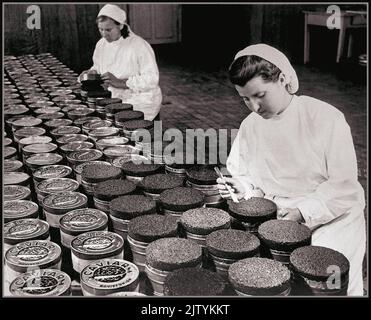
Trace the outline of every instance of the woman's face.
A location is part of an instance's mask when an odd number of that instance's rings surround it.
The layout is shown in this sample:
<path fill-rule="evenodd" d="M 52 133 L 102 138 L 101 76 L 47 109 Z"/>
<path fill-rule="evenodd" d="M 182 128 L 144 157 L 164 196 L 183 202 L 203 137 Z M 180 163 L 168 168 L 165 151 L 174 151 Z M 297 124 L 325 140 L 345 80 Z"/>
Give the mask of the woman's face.
<path fill-rule="evenodd" d="M 120 25 L 117 24 L 111 19 L 108 18 L 103 21 L 99 21 L 98 24 L 98 28 L 101 35 L 104 38 L 109 42 L 115 41 L 119 39 L 121 35 Z"/>
<path fill-rule="evenodd" d="M 265 81 L 261 76 L 255 77 L 248 81 L 245 86 L 242 87 L 237 85 L 235 87 L 239 94 L 243 99 L 248 108 L 253 112 L 255 112 L 265 119 L 269 119 L 276 115 L 280 114 L 289 104 L 291 97 L 287 91 L 285 85 L 286 85 L 285 76 L 281 73 L 277 82 Z"/>

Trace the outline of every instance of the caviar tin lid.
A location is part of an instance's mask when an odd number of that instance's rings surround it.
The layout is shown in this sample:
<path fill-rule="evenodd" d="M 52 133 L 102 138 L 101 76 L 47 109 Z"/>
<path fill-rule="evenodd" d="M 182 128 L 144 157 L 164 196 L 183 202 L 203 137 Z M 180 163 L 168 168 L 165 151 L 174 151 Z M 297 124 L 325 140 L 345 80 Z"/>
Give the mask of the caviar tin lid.
<path fill-rule="evenodd" d="M 17 150 L 13 147 L 6 146 L 8 147 L 4 147 L 4 159 L 10 159 L 16 156 L 17 154 Z"/>
<path fill-rule="evenodd" d="M 17 120 L 12 123 L 12 127 L 15 129 L 23 127 L 28 127 L 37 126 L 41 124 L 42 122 L 42 120 L 37 118 L 32 117 L 28 117 L 26 118 L 22 118 Z"/>
<path fill-rule="evenodd" d="M 103 230 L 107 226 L 108 220 L 108 216 L 104 212 L 97 209 L 87 208 L 82 208 L 71 211 L 61 217 L 60 222 L 60 228 L 64 233 L 69 234 L 74 236 L 90 231 L 96 231 Z"/>
<path fill-rule="evenodd" d="M 3 140 L 4 146 L 7 147 L 5 146 L 10 146 L 12 144 L 12 140 L 9 138 L 5 137 Z"/>
<path fill-rule="evenodd" d="M 129 143 L 129 139 L 124 137 L 115 136 L 111 136 L 109 137 L 103 138 L 96 141 L 96 144 L 97 148 L 102 150 L 107 147 L 111 147 L 121 145 L 127 145 L 125 144 Z"/>
<path fill-rule="evenodd" d="M 22 169 L 23 165 L 24 164 L 20 161 L 18 160 L 4 160 L 3 169 L 4 167 L 4 172 L 11 172 L 20 171 Z"/>
<path fill-rule="evenodd" d="M 49 224 L 45 221 L 38 219 L 34 219 L 21 219 L 8 222 L 4 224 L 4 242 L 10 245 L 14 245 L 18 243 L 30 240 L 46 240 L 49 236 Z"/>
<path fill-rule="evenodd" d="M 26 159 L 26 163 L 29 167 L 34 168 L 36 168 L 40 166 L 51 165 L 60 163 L 63 159 L 64 158 L 60 155 L 56 153 L 43 153 L 39 154 L 35 154 Z"/>
<path fill-rule="evenodd" d="M 72 120 L 62 118 L 64 119 L 53 119 L 48 121 L 43 124 L 46 126 L 52 128 L 64 127 L 69 126 L 72 124 Z"/>
<path fill-rule="evenodd" d="M 30 180 L 30 176 L 28 174 L 21 172 L 5 172 L 4 175 L 4 185 L 16 185 L 20 184 L 22 185 L 26 185 L 28 184 Z"/>
<path fill-rule="evenodd" d="M 61 112 L 56 112 L 52 113 L 46 113 L 37 115 L 37 118 L 47 121 L 57 119 L 63 118 L 64 116 L 65 115 Z"/>
<path fill-rule="evenodd" d="M 80 141 L 84 141 L 88 140 L 88 136 L 81 134 L 69 134 L 60 137 L 56 140 L 57 144 L 61 145 L 66 144 L 71 142 Z"/>
<path fill-rule="evenodd" d="M 54 97 L 59 96 L 63 96 L 67 95 L 72 94 L 72 90 L 64 88 L 60 88 L 60 89 L 55 90 L 50 93 L 50 96 Z"/>
<path fill-rule="evenodd" d="M 43 128 L 39 127 L 24 127 L 20 129 L 15 131 L 14 133 L 14 137 L 18 140 L 19 140 L 25 137 L 34 136 L 40 136 L 45 134 L 46 132 L 47 131 Z"/>
<path fill-rule="evenodd" d="M 106 297 L 114 298 L 127 297 L 143 297 L 148 296 L 144 294 L 139 292 L 131 291 L 119 291 L 121 292 L 116 292 L 111 294 L 107 294 Z"/>
<path fill-rule="evenodd" d="M 31 191 L 28 187 L 24 186 L 16 185 L 5 185 L 3 189 L 3 200 L 5 201 L 20 200 L 24 200 L 29 199 L 30 195 L 31 195 Z"/>
<path fill-rule="evenodd" d="M 81 174 L 84 168 L 89 165 L 92 164 L 103 164 L 108 166 L 112 166 L 109 162 L 103 161 L 89 161 L 80 164 L 75 167 L 75 171 L 77 174 Z"/>
<path fill-rule="evenodd" d="M 40 101 L 36 103 L 33 103 L 29 102 L 28 104 L 29 108 L 33 109 L 37 109 L 40 108 L 53 106 L 55 104 L 51 101 L 47 100 L 43 101 Z"/>
<path fill-rule="evenodd" d="M 35 188 L 37 193 L 41 194 L 43 196 L 50 194 L 61 192 L 76 191 L 79 187 L 79 183 L 75 180 L 68 178 L 54 178 L 52 179 L 42 180 L 42 181 L 36 184 Z"/>
<path fill-rule="evenodd" d="M 18 104 L 17 105 L 13 105 L 8 107 L 4 107 L 4 116 L 20 115 L 21 114 L 27 113 L 30 110 L 26 106 Z"/>
<path fill-rule="evenodd" d="M 84 116 L 86 117 L 82 117 L 77 119 L 72 123 L 77 126 L 81 126 L 85 123 L 89 121 L 98 120 L 98 121 L 102 119 L 96 116 Z"/>
<path fill-rule="evenodd" d="M 70 295 L 71 285 L 71 279 L 69 275 L 62 271 L 55 269 L 40 269 L 27 272 L 18 276 L 10 285 L 9 291 L 13 296 L 22 297 L 39 297 L 62 296 L 66 296 Z"/>
<path fill-rule="evenodd" d="M 23 147 L 23 152 L 25 156 L 27 156 L 33 154 L 47 153 L 55 151 L 59 148 L 58 147 L 56 144 L 50 143 L 39 143 L 37 144 L 31 144 Z"/>
<path fill-rule="evenodd" d="M 86 266 L 81 273 L 81 285 L 84 290 L 93 295 L 104 295 L 125 290 L 126 291 L 134 291 L 138 285 L 139 273 L 138 267 L 133 263 L 125 260 L 117 259 L 103 259 Z"/>
<path fill-rule="evenodd" d="M 37 169 L 33 172 L 33 176 L 36 181 L 38 181 L 55 178 L 67 178 L 71 176 L 72 172 L 72 168 L 62 165 L 50 165 L 48 166 L 44 166 Z"/>
<path fill-rule="evenodd" d="M 98 139 L 100 137 L 105 137 L 109 136 L 118 135 L 119 133 L 119 128 L 113 127 L 103 127 L 95 129 L 94 129 L 88 132 L 90 137 Z"/>
<path fill-rule="evenodd" d="M 88 150 L 93 148 L 94 146 L 94 144 L 90 142 L 86 141 L 74 141 L 76 142 L 71 142 L 60 146 L 60 149 L 65 153 L 82 150 Z"/>
<path fill-rule="evenodd" d="M 21 147 L 23 147 L 27 145 L 43 144 L 47 144 L 51 143 L 52 139 L 51 137 L 47 136 L 31 136 L 23 138 L 18 142 Z"/>
<path fill-rule="evenodd" d="M 89 120 L 91 121 L 84 122 L 82 126 L 82 130 L 84 131 L 88 131 L 99 128 L 106 127 L 110 127 L 112 126 L 112 122 L 107 120 Z"/>
<path fill-rule="evenodd" d="M 79 117 L 90 115 L 94 113 L 95 111 L 95 110 L 91 108 L 86 108 L 86 107 L 84 108 L 77 108 L 72 110 L 68 112 L 67 111 L 68 116 L 72 119 L 77 119 Z"/>
<path fill-rule="evenodd" d="M 119 235 L 115 233 L 107 231 L 94 231 L 90 232 L 87 232 L 79 235 L 74 238 L 71 243 L 71 249 L 74 255 L 82 259 L 91 260 L 101 259 L 114 256 L 122 252 L 123 250 L 124 242 L 123 238 Z"/>
<path fill-rule="evenodd" d="M 76 109 L 87 108 L 87 106 L 82 104 L 71 104 L 73 105 L 68 105 L 62 108 L 62 112 L 67 113 L 71 111 Z"/>
<path fill-rule="evenodd" d="M 48 195 L 43 199 L 42 203 L 45 210 L 50 213 L 57 214 L 63 214 L 72 210 L 86 207 L 87 203 L 87 196 L 81 193 L 77 192 L 63 192 L 59 193 Z"/>
<path fill-rule="evenodd" d="M 15 245 L 6 251 L 5 256 L 5 260 L 7 265 L 14 270 L 18 272 L 25 272 L 31 269 L 43 268 L 44 269 L 51 267 L 58 263 L 61 259 L 61 248 L 57 244 L 47 240 L 30 240 Z"/>
<path fill-rule="evenodd" d="M 78 163 L 90 161 L 99 160 L 101 157 L 102 159 L 103 154 L 101 151 L 94 149 L 90 149 L 92 150 L 83 150 L 71 152 L 68 156 L 67 154 L 67 160 L 73 163 Z"/>
<path fill-rule="evenodd" d="M 161 172 L 163 171 L 163 166 L 158 164 L 151 164 L 149 159 L 143 156 L 136 154 L 131 154 L 124 157 L 120 157 L 113 159 L 112 164 L 117 167 L 123 170 L 126 175 L 145 176 Z"/>
<path fill-rule="evenodd" d="M 15 200 L 13 201 L 5 201 L 3 206 L 4 220 L 6 222 L 26 218 L 37 218 L 38 214 L 38 210 L 39 208 L 37 204 L 31 201 L 27 200 Z"/>
<path fill-rule="evenodd" d="M 51 134 L 56 137 L 58 137 L 69 134 L 73 134 L 80 133 L 81 129 L 79 127 L 75 126 L 63 126 L 56 128 L 51 131 Z M 62 120 L 61 118 L 60 120 Z"/>
<path fill-rule="evenodd" d="M 22 114 L 18 115 L 15 115 L 10 117 L 5 120 L 5 123 L 11 127 L 12 123 L 16 121 L 17 120 L 25 118 L 34 118 L 33 116 Z"/>
<path fill-rule="evenodd" d="M 34 112 L 36 114 L 50 114 L 55 113 L 60 111 L 61 109 L 60 107 L 52 106 L 48 107 L 44 107 L 35 109 Z"/>
<path fill-rule="evenodd" d="M 103 151 L 104 155 L 109 158 L 114 157 L 124 157 L 133 154 L 139 154 L 140 152 L 140 150 L 130 145 L 120 145 L 118 146 L 114 146 L 105 148 Z"/>

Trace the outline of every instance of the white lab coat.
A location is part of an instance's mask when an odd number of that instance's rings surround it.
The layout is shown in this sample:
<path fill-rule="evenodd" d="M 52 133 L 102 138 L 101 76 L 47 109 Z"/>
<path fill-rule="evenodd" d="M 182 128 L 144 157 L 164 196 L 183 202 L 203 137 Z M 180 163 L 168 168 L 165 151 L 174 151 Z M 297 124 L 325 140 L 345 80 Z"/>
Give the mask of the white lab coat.
<path fill-rule="evenodd" d="M 111 73 L 119 79 L 127 79 L 126 84 L 129 89 L 122 89 L 111 87 L 107 88 L 112 92 L 112 98 L 121 98 L 123 102 L 133 104 L 134 110 L 138 110 L 144 112 L 145 120 L 153 120 L 160 111 L 162 99 L 162 94 L 159 85 L 159 72 L 153 49 L 145 40 L 131 32 L 127 38 L 120 37 L 117 41 L 109 42 L 102 38 L 97 42 L 93 56 L 93 65 L 91 69 L 96 71 L 100 74 L 107 72 Z"/>
<path fill-rule="evenodd" d="M 327 103 L 307 96 L 294 96 L 290 104 L 284 112 L 272 119 L 264 119 L 255 113 L 251 113 L 242 123 L 227 161 L 227 170 L 249 190 L 246 197 L 258 195 L 257 190 L 252 190 L 251 185 L 262 190 L 267 198 L 271 199 L 281 208 L 299 208 L 307 226 L 312 229 L 312 244 L 331 248 L 344 254 L 350 260 L 350 269 L 348 295 L 363 295 L 362 266 L 366 243 L 364 211 L 365 204 L 364 191 L 358 181 L 356 157 L 350 128 L 341 112 Z"/>

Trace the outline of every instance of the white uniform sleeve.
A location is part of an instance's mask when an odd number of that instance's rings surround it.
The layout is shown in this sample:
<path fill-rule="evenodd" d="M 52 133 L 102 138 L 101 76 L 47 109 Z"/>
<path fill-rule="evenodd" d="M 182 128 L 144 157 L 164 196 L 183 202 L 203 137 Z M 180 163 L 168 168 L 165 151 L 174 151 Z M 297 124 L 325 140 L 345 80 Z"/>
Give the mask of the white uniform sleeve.
<path fill-rule="evenodd" d="M 135 92 L 141 92 L 150 90 L 154 89 L 158 86 L 159 80 L 159 72 L 154 53 L 152 48 L 145 40 L 134 43 L 138 47 L 135 48 L 137 56 L 137 61 L 139 68 L 139 74 L 128 78 L 126 84 L 129 88 Z"/>
<path fill-rule="evenodd" d="M 247 142 L 244 137 L 242 128 L 244 124 L 242 124 L 233 143 L 231 150 L 226 163 L 227 169 L 233 178 L 237 179 L 244 187 L 246 192 L 244 198 L 248 199 L 252 197 L 261 197 L 264 195 L 260 189 L 255 189 L 254 183 L 247 167 L 247 161 L 246 156 L 248 151 L 247 148 Z"/>
<path fill-rule="evenodd" d="M 93 66 L 89 69 L 91 70 L 95 70 L 99 73 L 101 73 L 99 64 L 101 53 L 101 47 L 99 42 L 97 42 L 93 55 Z"/>
<path fill-rule="evenodd" d="M 304 200 L 299 202 L 297 206 L 301 212 L 307 226 L 313 229 L 327 223 L 348 212 L 352 207 L 359 206 L 364 207 L 365 203 L 363 190 L 357 179 L 357 162 L 352 138 L 349 125 L 346 122 L 343 115 L 334 121 L 331 121 L 331 126 L 328 130 L 329 134 L 327 138 L 324 142 L 325 151 L 324 155 L 328 174 L 328 180 L 320 184 L 314 192 L 306 196 Z"/>

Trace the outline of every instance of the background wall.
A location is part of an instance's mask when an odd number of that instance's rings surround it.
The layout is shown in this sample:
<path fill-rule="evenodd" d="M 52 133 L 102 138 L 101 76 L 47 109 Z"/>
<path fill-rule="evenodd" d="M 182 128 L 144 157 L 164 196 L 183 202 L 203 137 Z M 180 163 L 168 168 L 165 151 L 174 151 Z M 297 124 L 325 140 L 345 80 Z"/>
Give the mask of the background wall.
<path fill-rule="evenodd" d="M 173 59 L 180 63 L 196 65 L 208 68 L 226 68 L 237 51 L 250 44 L 264 42 L 283 50 L 294 63 L 301 63 L 303 58 L 304 10 L 326 10 L 327 5 L 298 4 L 290 5 L 275 4 L 265 5 L 254 5 L 236 4 L 232 5 L 218 4 L 185 4 L 180 6 L 182 13 L 178 24 L 181 29 L 182 37 L 182 42 L 175 45 L 153 45 L 156 54 Z M 41 30 L 28 30 L 26 26 L 26 19 L 30 15 L 26 13 L 27 4 L 10 4 L 4 5 L 4 50 L 5 54 L 19 55 L 33 53 L 50 52 L 74 70 L 80 71 L 91 66 L 92 62 L 92 54 L 96 43 L 100 36 L 95 22 L 96 16 L 102 4 L 70 4 L 41 4 Z M 338 31 L 325 30 L 317 33 L 314 29 L 311 49 L 318 54 L 311 57 L 325 64 L 333 59 L 336 53 L 336 41 Z M 341 5 L 341 10 L 352 9 L 365 10 L 365 5 Z M 362 43 L 366 47 L 366 36 L 365 32 L 358 37 L 356 44 Z M 119 5 L 129 12 L 132 5 Z M 130 15 L 128 14 L 128 22 L 130 25 Z"/>

